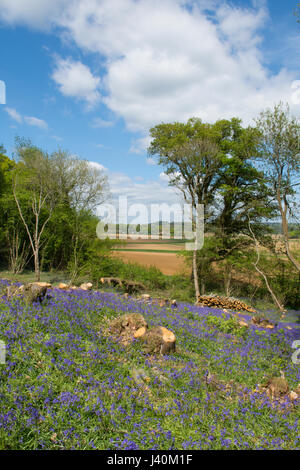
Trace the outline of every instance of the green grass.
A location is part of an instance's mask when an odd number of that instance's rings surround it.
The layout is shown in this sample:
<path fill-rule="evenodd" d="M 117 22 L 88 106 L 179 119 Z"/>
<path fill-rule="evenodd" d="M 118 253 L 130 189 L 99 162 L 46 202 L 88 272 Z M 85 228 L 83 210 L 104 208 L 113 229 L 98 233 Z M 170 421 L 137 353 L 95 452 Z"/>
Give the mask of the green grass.
<path fill-rule="evenodd" d="M 134 249 L 126 248 L 122 248 L 120 249 L 115 249 L 112 251 L 122 251 L 145 252 L 162 253 L 177 253 L 181 251 L 179 250 L 163 250 L 145 249 Z"/>
<path fill-rule="evenodd" d="M 6 270 L 2 270 L 0 273 L 0 279 L 7 279 L 11 281 L 15 281 L 19 282 L 24 283 L 34 282 L 36 280 L 35 275 L 33 271 L 25 271 L 22 273 L 14 274 L 10 271 Z M 52 272 L 41 272 L 41 282 L 45 282 L 55 284 L 69 280 L 69 275 L 61 271 L 56 271 Z"/>
<path fill-rule="evenodd" d="M 133 240 L 129 243 L 140 244 L 148 244 L 146 243 L 162 245 L 165 244 L 183 244 L 183 246 L 186 242 L 190 242 L 192 240 L 186 239 L 176 239 L 173 238 L 169 239 L 139 239 Z M 126 241 L 127 240 L 123 241 L 126 242 Z"/>

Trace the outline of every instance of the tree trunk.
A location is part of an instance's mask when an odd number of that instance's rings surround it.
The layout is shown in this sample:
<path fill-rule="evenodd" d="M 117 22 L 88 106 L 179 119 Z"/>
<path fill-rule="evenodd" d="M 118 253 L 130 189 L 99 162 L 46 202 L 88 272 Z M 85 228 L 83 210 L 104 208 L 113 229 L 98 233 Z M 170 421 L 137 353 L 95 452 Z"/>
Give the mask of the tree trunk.
<path fill-rule="evenodd" d="M 251 227 L 249 215 L 248 217 L 248 222 L 249 230 L 252 236 L 253 240 L 254 241 L 257 255 L 257 259 L 255 263 L 253 263 L 253 265 L 258 273 L 262 276 L 265 282 L 267 288 L 272 297 L 273 301 L 280 311 L 283 312 L 285 311 L 284 307 L 281 304 L 277 298 L 270 285 L 268 281 L 267 277 L 264 272 L 259 269 L 258 264 L 260 260 L 259 244 Z"/>
<path fill-rule="evenodd" d="M 265 274 L 260 270 L 256 264 L 257 263 L 253 263 L 254 266 L 258 273 L 263 277 L 267 288 L 272 297 L 273 301 L 277 307 L 281 312 L 282 312 L 286 311 L 277 298 L 272 289 Z"/>
<path fill-rule="evenodd" d="M 205 290 L 206 286 L 205 281 L 203 278 L 204 277 L 201 277 L 200 282 L 200 287 L 201 295 L 205 295 Z"/>
<path fill-rule="evenodd" d="M 198 278 L 197 261 L 197 252 L 196 248 L 193 252 L 193 273 L 195 290 L 196 300 L 197 302 L 199 295 L 200 297 L 199 282 Z"/>
<path fill-rule="evenodd" d="M 281 215 L 282 225 L 285 247 L 286 254 L 288 258 L 295 267 L 300 274 L 300 265 L 291 253 L 290 251 L 289 242 L 288 226 L 287 215 L 287 211 L 288 207 L 287 202 L 285 196 L 284 199 L 284 208 L 282 207 L 282 203 L 280 195 L 280 193 L 278 190 L 277 196 L 277 200 L 278 202 Z"/>
<path fill-rule="evenodd" d="M 225 264 L 224 281 L 224 286 L 225 294 L 228 298 L 231 294 L 231 285 L 232 273 L 232 269 L 230 265 L 229 267 L 227 263 Z"/>
<path fill-rule="evenodd" d="M 36 281 L 40 282 L 40 273 L 39 256 L 39 252 L 37 248 L 34 253 L 34 257 L 35 275 Z"/>

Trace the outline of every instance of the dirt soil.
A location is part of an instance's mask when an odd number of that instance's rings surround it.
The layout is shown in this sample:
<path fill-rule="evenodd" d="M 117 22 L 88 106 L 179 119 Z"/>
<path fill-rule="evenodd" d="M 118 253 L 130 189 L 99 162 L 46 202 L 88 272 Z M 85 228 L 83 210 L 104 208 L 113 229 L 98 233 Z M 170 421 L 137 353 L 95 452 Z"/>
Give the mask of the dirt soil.
<path fill-rule="evenodd" d="M 116 251 L 114 255 L 121 257 L 122 260 L 126 262 L 132 262 L 140 264 L 144 266 L 154 266 L 161 270 L 165 274 L 169 275 L 182 273 L 183 272 L 187 273 L 189 270 L 186 265 L 186 264 L 182 258 L 177 256 L 176 253 L 170 253 L 146 252 L 124 251 Z"/>

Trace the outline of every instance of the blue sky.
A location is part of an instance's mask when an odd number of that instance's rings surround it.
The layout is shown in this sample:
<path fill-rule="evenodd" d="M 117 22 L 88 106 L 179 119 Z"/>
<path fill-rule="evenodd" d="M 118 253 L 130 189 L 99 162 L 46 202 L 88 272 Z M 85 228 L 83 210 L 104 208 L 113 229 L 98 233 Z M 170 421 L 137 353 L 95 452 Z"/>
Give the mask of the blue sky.
<path fill-rule="evenodd" d="M 290 103 L 292 113 L 300 117 L 300 80 L 299 52 L 300 48 L 300 27 L 292 13 L 298 1 L 282 1 L 154 0 L 25 0 L 0 0 L 0 79 L 6 83 L 6 104 L 0 104 L 0 141 L 12 156 L 15 136 L 30 138 L 33 143 L 50 152 L 59 147 L 99 165 L 108 173 L 112 195 L 126 194 L 133 202 L 175 202 L 178 198 L 168 185 L 163 169 L 147 158 L 148 132 L 150 127 L 161 122 L 184 121 L 193 116 L 201 117 L 204 121 L 213 122 L 219 118 L 241 117 L 246 125 L 263 110 L 282 100 Z"/>

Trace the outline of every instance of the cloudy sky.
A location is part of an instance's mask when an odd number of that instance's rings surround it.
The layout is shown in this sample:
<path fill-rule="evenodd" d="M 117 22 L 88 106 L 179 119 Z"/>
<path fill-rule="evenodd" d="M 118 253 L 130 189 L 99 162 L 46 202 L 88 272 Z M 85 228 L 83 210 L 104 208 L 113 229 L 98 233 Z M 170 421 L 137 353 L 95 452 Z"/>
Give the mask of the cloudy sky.
<path fill-rule="evenodd" d="M 15 136 L 28 137 L 37 145 L 51 152 L 59 147 L 102 166 L 109 175 L 113 195 L 123 194 L 138 202 L 174 202 L 176 198 L 161 168 L 151 159 L 147 158 L 148 132 L 150 127 L 162 122 L 184 121 L 195 115 L 210 123 L 220 118 L 241 117 L 246 126 L 264 109 L 282 101 L 289 102 L 294 115 L 300 116 L 300 26 L 293 15 L 298 0 L 221 0 L 51 0 L 0 0 L 0 79 L 6 83 L 6 104 L 0 104 L 0 141 L 12 156 Z"/>

